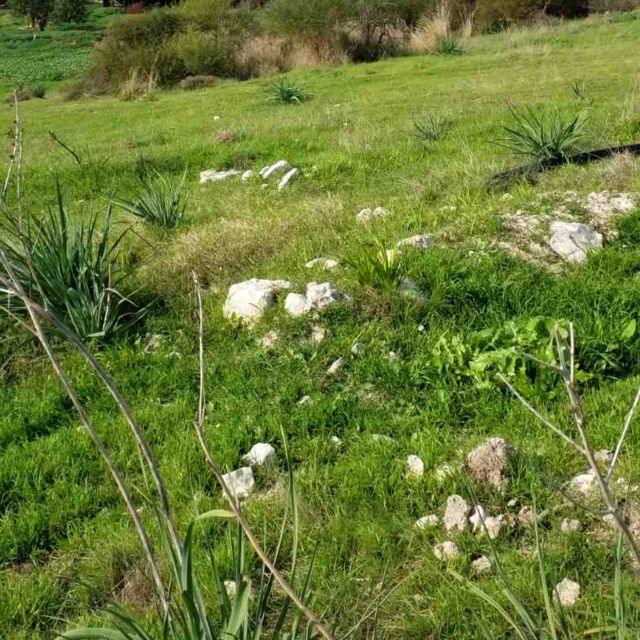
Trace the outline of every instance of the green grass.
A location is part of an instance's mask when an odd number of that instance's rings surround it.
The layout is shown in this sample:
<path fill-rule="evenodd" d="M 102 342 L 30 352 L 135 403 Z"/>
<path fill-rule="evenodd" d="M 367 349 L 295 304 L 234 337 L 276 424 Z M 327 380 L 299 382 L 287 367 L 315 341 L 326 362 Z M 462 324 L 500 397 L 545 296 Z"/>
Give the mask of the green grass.
<path fill-rule="evenodd" d="M 300 563 L 307 568 L 317 544 L 313 585 L 315 607 L 337 622 L 339 638 L 365 612 L 376 595 L 396 587 L 378 611 L 379 638 L 476 640 L 479 615 L 492 638 L 505 637 L 505 620 L 456 587 L 431 554 L 431 545 L 446 538 L 442 531 L 415 531 L 414 519 L 440 510 L 451 492 L 469 495 L 468 479 L 459 473 L 440 486 L 433 475 L 437 465 L 459 462 L 485 436 L 503 435 L 516 443 L 523 453 L 507 495 L 474 488 L 493 513 L 505 512 L 511 496 L 543 509 L 561 504 L 554 485 L 583 471 L 583 463 L 499 387 L 480 388 L 468 379 L 434 374 L 431 354 L 442 336 L 468 342 L 476 332 L 542 316 L 575 321 L 582 369 L 595 375 L 583 388 L 594 446 L 611 448 L 640 376 L 640 336 L 623 337 L 640 306 L 640 254 L 634 222 L 627 223 L 620 239 L 560 277 L 511 258 L 495 247 L 501 213 L 530 208 L 541 194 L 603 190 L 640 191 L 639 160 L 611 161 L 549 172 L 535 185 L 513 185 L 510 201 L 485 188 L 489 176 L 514 162 L 496 143 L 514 107 L 581 108 L 571 82 L 585 82 L 590 100 L 586 146 L 630 142 L 640 115 L 637 79 L 640 21 L 602 18 L 476 38 L 461 56 L 418 56 L 361 65 L 291 72 L 290 77 L 308 89 L 314 99 L 294 107 L 266 102 L 269 78 L 188 92 L 156 93 L 154 99 L 125 102 L 112 98 L 69 103 L 54 95 L 24 103 L 27 203 L 36 213 L 54 200 L 54 178 L 58 174 L 71 210 L 86 219 L 111 196 L 134 196 L 137 172 L 148 166 L 179 180 L 185 168 L 190 196 L 183 226 L 162 235 L 119 211 L 115 222 L 135 225 L 125 247 L 127 264 L 138 266 L 135 285 L 161 300 L 139 331 L 98 349 L 100 359 L 132 405 L 160 461 L 181 525 L 222 502 L 191 432 L 198 391 L 196 334 L 189 272 L 195 268 L 205 286 L 206 344 L 210 442 L 223 465 L 230 470 L 255 441 L 269 441 L 277 447 L 285 474 L 281 427 L 287 434 L 300 496 Z M 143 562 L 136 537 L 110 479 L 42 356 L 31 344 L 12 354 L 14 342 L 3 341 L 0 402 L 0 637 L 45 640 L 67 624 L 104 622 L 108 602 L 129 605 L 140 620 L 153 614 L 143 587 L 124 589 Z M 614 618 L 615 542 L 582 533 L 561 535 L 558 522 L 576 511 L 561 506 L 540 530 L 549 586 L 568 576 L 582 584 L 584 596 L 568 617 L 575 636 Z M 221 310 L 229 283 L 252 277 L 288 278 L 300 292 L 308 281 L 332 280 L 351 300 L 322 314 L 319 320 L 287 318 L 281 309 L 270 311 L 254 330 L 239 330 L 223 322 Z M 390 249 L 400 239 L 423 231 L 435 237 L 432 249 L 406 254 L 408 274 L 428 296 L 423 306 L 390 291 L 363 289 L 347 267 L 325 273 L 306 270 L 304 263 L 315 257 L 355 255 L 377 237 Z M 148 492 L 135 449 L 111 402 L 78 358 L 63 351 L 64 359 L 97 426 L 129 482 Z M 535 542 L 532 530 L 500 537 L 496 546 L 515 593 L 536 616 L 544 616 L 535 557 L 520 553 Z M 200 170 L 260 167 L 284 158 L 304 172 L 287 190 L 261 189 L 258 181 L 198 184 Z M 273 551 L 284 502 L 276 498 L 249 500 L 245 513 Z M 456 122 L 447 137 L 425 148 L 415 143 L 414 120 L 416 112 L 442 113 Z M 640 438 L 632 428 L 619 473 L 637 482 Z M 564 398 L 554 389 L 535 398 L 548 414 L 567 425 Z M 404 480 L 404 460 L 412 453 L 422 456 L 428 471 L 418 482 Z M 386 206 L 393 215 L 361 225 L 354 218 L 362 208 Z M 488 553 L 488 542 L 466 534 L 457 541 L 467 554 Z M 258 347 L 257 339 L 275 327 L 283 334 L 273 351 Z M 319 345 L 308 340 L 312 322 L 321 322 L 331 336 Z M 49 137 L 50 129 L 81 155 L 81 166 Z M 482 588 L 500 600 L 500 581 L 491 576 L 480 579 Z M 223 128 L 243 132 L 229 143 L 214 142 Z M 156 352 L 145 348 L 145 332 L 163 336 Z M 638 586 L 625 568 L 628 597 L 637 602 Z M 346 360 L 337 375 L 327 376 L 327 367 L 340 356 Z M 232 560 L 219 548 L 219 563 L 231 578 Z M 0 131 L 11 127 L 9 108 L 0 111 Z M 591 531 L 599 527 L 596 516 L 579 514 Z M 356 358 L 350 350 L 356 340 L 367 346 Z M 203 590 L 211 596 L 216 585 L 203 577 Z M 272 487 L 273 477 L 259 478 L 260 490 Z M 471 577 L 466 558 L 456 569 Z M 304 394 L 313 402 L 298 406 Z"/>
<path fill-rule="evenodd" d="M 92 9 L 88 14 L 88 21 L 80 24 L 71 24 L 51 25 L 43 32 L 27 28 L 25 20 L 13 16 L 7 11 L 0 13 L 0 59 L 3 63 L 0 67 L 0 94 L 8 92 L 19 85 L 40 84 L 52 84 L 75 77 L 91 65 L 93 47 L 117 12 L 112 9 Z"/>

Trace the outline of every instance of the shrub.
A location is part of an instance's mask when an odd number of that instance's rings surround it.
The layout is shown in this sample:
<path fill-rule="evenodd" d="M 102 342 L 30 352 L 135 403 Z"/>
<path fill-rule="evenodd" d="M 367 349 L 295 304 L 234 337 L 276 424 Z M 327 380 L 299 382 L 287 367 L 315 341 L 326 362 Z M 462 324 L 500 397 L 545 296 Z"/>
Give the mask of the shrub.
<path fill-rule="evenodd" d="M 402 255 L 396 250 L 387 250 L 382 242 L 378 240 L 372 249 L 366 248 L 356 255 L 346 257 L 344 261 L 355 273 L 356 278 L 359 284 L 385 290 L 398 288 L 407 272 L 406 263 Z"/>
<path fill-rule="evenodd" d="M 212 86 L 216 84 L 217 80 L 216 76 L 206 75 L 197 75 L 193 76 L 188 76 L 180 81 L 178 85 L 180 89 L 187 90 L 193 90 Z"/>
<path fill-rule="evenodd" d="M 301 85 L 286 77 L 282 77 L 273 82 L 269 87 L 267 92 L 269 100 L 273 102 L 277 102 L 287 104 L 299 104 L 309 99 L 310 96 Z"/>
<path fill-rule="evenodd" d="M 32 97 L 42 99 L 46 96 L 46 86 L 41 83 L 36 84 L 32 84 L 31 89 Z"/>
<path fill-rule="evenodd" d="M 577 147 L 585 137 L 586 112 L 582 111 L 570 113 L 564 113 L 557 109 L 550 111 L 544 111 L 530 108 L 520 113 L 513 108 L 509 108 L 515 124 L 510 127 L 504 127 L 505 136 L 499 144 L 510 150 L 516 155 L 528 158 L 535 162 L 540 162 L 564 158 Z"/>
<path fill-rule="evenodd" d="M 234 75 L 234 62 L 229 40 L 221 38 L 217 33 L 198 31 L 190 26 L 187 31 L 177 34 L 168 45 L 172 57 L 180 61 L 180 66 L 188 75 L 213 76 L 225 77 Z"/>
<path fill-rule="evenodd" d="M 25 291 L 30 291 L 39 304 L 59 316 L 81 338 L 108 338 L 123 332 L 146 315 L 147 308 L 134 308 L 130 300 L 116 290 L 127 275 L 118 266 L 117 255 L 124 233 L 112 241 L 111 208 L 107 210 L 102 228 L 98 228 L 98 215 L 92 216 L 88 223 L 72 226 L 58 186 L 56 207 L 51 209 L 43 218 L 31 218 L 23 232 L 17 224 L 5 223 L 0 236 L 0 247 L 10 264 L 12 272 Z M 14 298 L 6 298 L 0 303 L 5 310 L 19 312 L 23 310 Z"/>
<path fill-rule="evenodd" d="M 138 177 L 138 186 L 133 199 L 116 198 L 112 199 L 113 204 L 121 207 L 130 213 L 152 224 L 166 228 L 173 228 L 177 226 L 183 217 L 186 206 L 186 199 L 184 195 L 184 183 L 186 176 L 186 170 L 179 182 L 174 182 L 156 171 L 148 171 Z"/>
<path fill-rule="evenodd" d="M 55 0 L 51 17 L 52 21 L 56 23 L 83 22 L 87 19 L 87 11 L 88 5 L 87 0 Z"/>

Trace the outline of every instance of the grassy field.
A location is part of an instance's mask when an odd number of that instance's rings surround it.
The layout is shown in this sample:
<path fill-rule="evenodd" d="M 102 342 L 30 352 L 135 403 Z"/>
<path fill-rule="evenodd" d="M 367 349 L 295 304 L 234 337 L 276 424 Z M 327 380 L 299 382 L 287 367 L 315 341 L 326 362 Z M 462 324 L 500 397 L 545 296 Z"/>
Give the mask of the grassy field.
<path fill-rule="evenodd" d="M 17 18 L 6 11 L 0 12 L 0 59 L 3 63 L 0 67 L 0 95 L 9 92 L 18 85 L 42 84 L 46 86 L 54 85 L 60 81 L 75 77 L 90 66 L 93 47 L 117 12 L 112 9 L 91 9 L 87 22 L 80 24 L 51 25 L 43 32 L 26 28 L 24 19 Z"/>
<path fill-rule="evenodd" d="M 173 232 L 156 232 L 118 211 L 118 223 L 132 225 L 124 256 L 145 296 L 160 300 L 137 333 L 94 349 L 129 401 L 156 451 L 181 524 L 222 501 L 198 449 L 192 427 L 198 392 L 197 333 L 190 274 L 195 269 L 205 287 L 209 441 L 225 468 L 233 469 L 255 441 L 272 442 L 283 461 L 282 429 L 289 443 L 301 503 L 303 564 L 308 564 L 317 546 L 313 575 L 314 604 L 342 637 L 380 593 L 384 595 L 377 616 L 378 638 L 474 638 L 485 637 L 511 638 L 501 617 L 450 579 L 430 549 L 448 536 L 440 529 L 421 531 L 412 526 L 418 516 L 441 512 L 449 494 L 474 495 L 494 513 L 507 513 L 509 500 L 550 510 L 541 532 L 551 585 L 568 576 L 582 584 L 583 597 L 566 615 L 571 638 L 610 623 L 614 615 L 614 544 L 597 517 L 564 503 L 555 487 L 585 469 L 582 461 L 496 384 L 479 385 L 450 367 L 440 371 L 434 363 L 434 349 L 441 338 L 468 344 L 475 332 L 543 316 L 575 322 L 581 368 L 592 375 L 583 388 L 594 446 L 612 449 L 640 376 L 640 335 L 623 332 L 640 309 L 640 234 L 632 232 L 639 213 L 630 215 L 631 232 L 558 275 L 517 260 L 497 248 L 503 213 L 534 209 L 541 195 L 554 206 L 566 191 L 640 191 L 640 162 L 629 157 L 546 172 L 536 184 L 515 184 L 508 192 L 487 190 L 489 175 L 518 162 L 495 142 L 510 119 L 509 105 L 588 110 L 588 148 L 637 141 L 640 128 L 640 15 L 613 16 L 479 37 L 461 56 L 433 55 L 290 73 L 313 97 L 301 105 L 277 105 L 266 100 L 269 78 L 190 92 L 165 92 L 127 103 L 114 98 L 66 102 L 56 96 L 24 102 L 26 206 L 40 212 L 53 201 L 56 175 L 72 213 L 79 219 L 105 206 L 105 197 L 130 194 L 141 166 L 179 177 L 186 169 L 189 198 L 186 223 Z M 139 543 L 112 482 L 46 361 L 28 344 L 3 371 L 0 404 L 0 637 L 18 640 L 49 638 L 79 621 L 104 620 L 107 603 L 121 602 L 143 619 L 153 614 Z M 236 329 L 223 320 L 221 311 L 229 284 L 252 277 L 288 279 L 301 292 L 306 282 L 332 280 L 351 300 L 312 319 L 289 319 L 281 309 L 269 312 L 254 329 Z M 304 268 L 311 258 L 357 256 L 375 238 L 388 245 L 418 232 L 431 234 L 433 248 L 408 256 L 408 271 L 427 296 L 424 304 L 360 286 L 346 265 L 328 273 Z M 113 405 L 78 358 L 68 352 L 65 361 L 92 416 L 129 481 L 147 492 L 136 449 Z M 434 469 L 445 463 L 456 465 L 484 438 L 498 435 L 510 439 L 522 452 L 513 479 L 505 495 L 472 485 L 462 472 L 439 484 Z M 530 529 L 503 534 L 494 544 L 515 591 L 540 617 L 544 611 Z M 200 170 L 258 167 L 285 158 L 304 173 L 283 193 L 238 180 L 199 186 Z M 273 550 L 283 503 L 276 476 L 259 477 L 260 493 L 246 503 L 246 515 Z M 561 389 L 548 378 L 530 392 L 546 413 L 567 426 L 570 419 Z M 453 124 L 445 139 L 427 144 L 415 140 L 414 122 L 429 113 L 450 118 Z M 13 56 L 7 70 L 1 49 L 0 83 L 46 79 Z M 487 540 L 465 533 L 457 539 L 465 554 L 456 567 L 470 577 L 469 558 L 492 550 Z M 637 483 L 640 436 L 632 429 L 619 474 Z M 418 481 L 404 479 L 404 460 L 418 453 L 428 469 Z M 386 206 L 393 215 L 363 226 L 355 223 L 358 210 Z M 563 517 L 580 517 L 587 528 L 567 536 L 559 531 Z M 631 623 L 636 622 L 637 581 L 627 568 Z M 504 600 L 496 573 L 476 580 L 487 591 Z M 275 327 L 282 335 L 273 350 L 260 347 L 257 340 Z M 318 345 L 309 340 L 312 323 L 324 326 L 329 337 Z M 81 165 L 49 137 L 50 130 L 79 154 Z M 0 130 L 10 129 L 12 113 L 6 104 L 0 109 Z M 157 351 L 145 349 L 146 334 L 163 336 Z M 334 376 L 326 370 L 340 356 L 345 363 Z M 230 142 L 215 141 L 224 129 L 236 132 Z M 366 345 L 362 355 L 350 355 L 355 341 Z M 369 637 L 371 620 L 355 636 Z M 8 355 L 15 343 L 4 341 L 0 350 Z M 222 525 L 207 532 L 216 541 Z"/>

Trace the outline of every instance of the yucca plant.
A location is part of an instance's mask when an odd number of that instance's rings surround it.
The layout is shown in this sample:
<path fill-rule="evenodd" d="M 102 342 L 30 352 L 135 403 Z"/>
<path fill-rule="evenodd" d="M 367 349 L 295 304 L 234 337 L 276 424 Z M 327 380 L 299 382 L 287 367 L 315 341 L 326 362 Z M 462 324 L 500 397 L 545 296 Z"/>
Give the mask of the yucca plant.
<path fill-rule="evenodd" d="M 459 55 L 464 52 L 464 48 L 462 43 L 451 38 L 445 37 L 438 44 L 436 50 L 436 54 L 451 55 Z"/>
<path fill-rule="evenodd" d="M 270 101 L 288 104 L 299 104 L 309 99 L 311 97 L 302 86 L 289 78 L 281 77 L 274 81 L 268 88 L 268 97 Z"/>
<path fill-rule="evenodd" d="M 373 248 L 364 248 L 359 254 L 345 257 L 344 261 L 354 272 L 359 284 L 380 289 L 391 289 L 399 286 L 407 271 L 405 258 L 395 249 L 387 250 L 381 241 L 376 240 Z"/>
<path fill-rule="evenodd" d="M 166 228 L 175 228 L 183 218 L 186 207 L 186 197 L 184 191 L 184 186 L 186 175 L 186 170 L 179 181 L 172 180 L 163 175 L 155 169 L 146 170 L 138 176 L 138 184 L 133 198 L 129 199 L 123 198 L 112 198 L 111 202 L 132 214 L 154 225 Z"/>
<path fill-rule="evenodd" d="M 205 537 L 209 563 L 217 594 L 217 615 L 213 617 L 211 603 L 203 596 L 194 565 L 194 544 L 195 526 L 211 519 L 234 519 L 233 512 L 217 509 L 199 515 L 188 527 L 184 540 L 177 549 L 162 513 L 158 510 L 156 514 L 161 534 L 168 573 L 166 592 L 172 594 L 167 613 L 152 624 L 156 630 L 149 631 L 122 609 L 111 609 L 112 623 L 110 627 L 91 627 L 74 629 L 60 636 L 58 640 L 259 640 L 267 637 L 271 640 L 312 640 L 318 636 L 312 626 L 302 622 L 302 614 L 297 611 L 289 617 L 290 600 L 286 597 L 278 607 L 273 604 L 274 577 L 262 567 L 256 589 L 245 574 L 246 554 L 246 541 L 242 528 L 237 524 L 235 537 L 229 529 L 227 540 L 233 564 L 233 581 L 224 581 L 214 553 L 215 549 L 209 538 Z M 278 563 L 290 512 L 292 516 L 292 551 L 291 584 L 295 579 L 299 533 L 298 505 L 291 468 L 289 466 L 289 496 L 273 560 Z M 300 588 L 300 598 L 306 601 L 309 594 L 310 577 L 313 565 L 313 560 Z M 273 616 L 267 629 L 267 616 Z M 233 592 L 227 586 L 233 584 Z"/>
<path fill-rule="evenodd" d="M 108 338 L 125 331 L 145 315 L 149 307 L 137 307 L 118 290 L 126 275 L 118 264 L 118 250 L 127 230 L 112 240 L 112 226 L 111 207 L 107 208 L 103 223 L 100 227 L 98 214 L 93 214 L 87 222 L 71 225 L 58 183 L 56 203 L 41 219 L 30 217 L 20 223 L 15 219 L 6 219 L 0 226 L 0 248 L 10 267 L 12 274 L 42 307 L 57 315 L 81 338 Z M 25 310 L 16 298 L 6 295 L 0 301 L 0 307 L 11 313 L 20 313 Z"/>
<path fill-rule="evenodd" d="M 419 118 L 414 121 L 414 133 L 415 137 L 418 142 L 433 142 L 441 140 L 445 138 L 453 125 L 452 118 L 435 113 L 428 113 Z"/>
<path fill-rule="evenodd" d="M 508 149 L 518 156 L 523 156 L 537 163 L 556 160 L 566 159 L 569 154 L 574 151 L 585 138 L 585 126 L 588 119 L 585 111 L 566 113 L 556 109 L 548 111 L 530 108 L 520 112 L 510 106 L 510 112 L 515 123 L 509 127 L 503 127 L 505 136 L 497 143 Z"/>

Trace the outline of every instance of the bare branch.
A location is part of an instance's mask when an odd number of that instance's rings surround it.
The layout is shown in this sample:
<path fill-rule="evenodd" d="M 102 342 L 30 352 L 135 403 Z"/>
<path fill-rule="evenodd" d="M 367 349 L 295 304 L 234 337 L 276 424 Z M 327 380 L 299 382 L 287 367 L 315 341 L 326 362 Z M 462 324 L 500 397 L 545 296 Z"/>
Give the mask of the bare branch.
<path fill-rule="evenodd" d="M 322 623 L 316 615 L 305 605 L 275 566 L 263 549 L 248 523 L 244 518 L 237 500 L 229 488 L 205 438 L 204 429 L 206 418 L 206 395 L 204 345 L 204 316 L 202 302 L 202 294 L 197 275 L 193 272 L 193 278 L 196 295 L 198 316 L 199 346 L 199 391 L 198 414 L 194 424 L 198 439 L 208 465 L 230 504 L 232 510 L 247 539 L 255 552 L 281 589 L 291 600 L 304 616 L 326 640 L 334 640 L 332 634 Z"/>

